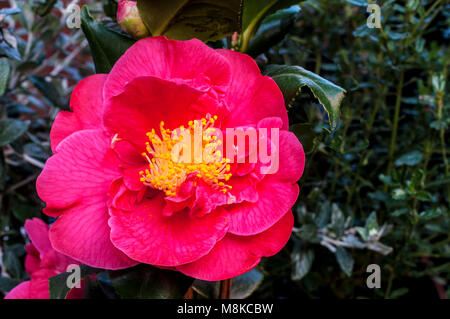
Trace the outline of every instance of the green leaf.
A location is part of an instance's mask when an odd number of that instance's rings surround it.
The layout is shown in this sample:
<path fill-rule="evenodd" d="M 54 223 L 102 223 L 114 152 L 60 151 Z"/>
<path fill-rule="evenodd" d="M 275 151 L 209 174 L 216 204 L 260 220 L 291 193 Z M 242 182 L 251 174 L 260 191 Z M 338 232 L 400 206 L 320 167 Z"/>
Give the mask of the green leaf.
<path fill-rule="evenodd" d="M 407 288 L 401 288 L 394 290 L 390 295 L 390 297 L 391 299 L 395 299 L 400 297 L 408 293 L 409 291 L 409 289 Z"/>
<path fill-rule="evenodd" d="M 266 17 L 262 22 L 256 33 L 251 39 L 246 53 L 252 56 L 256 56 L 266 51 L 276 44 L 281 41 L 290 30 L 294 23 L 295 18 L 300 11 L 300 7 L 296 5 L 288 9 L 282 10 Z"/>
<path fill-rule="evenodd" d="M 40 215 L 40 211 L 35 207 L 31 205 L 25 203 L 17 202 L 17 201 L 12 203 L 12 212 L 15 218 L 22 222 L 23 224 L 27 219 L 31 219 L 34 217 L 39 217 Z"/>
<path fill-rule="evenodd" d="M 423 154 L 420 152 L 416 150 L 416 151 L 411 152 L 400 157 L 395 161 L 395 165 L 398 166 L 406 165 L 408 166 L 412 166 L 416 165 L 421 162 L 423 158 Z"/>
<path fill-rule="evenodd" d="M 66 108 L 68 102 L 66 98 L 61 95 L 60 89 L 51 82 L 46 81 L 46 79 L 42 76 L 38 76 L 32 75 L 28 77 L 33 84 L 42 94 L 48 101 L 50 103 L 54 106 L 62 108 Z"/>
<path fill-rule="evenodd" d="M 336 259 L 341 269 L 347 276 L 351 276 L 353 270 L 354 262 L 352 255 L 344 248 L 337 245 L 335 255 L 336 255 Z"/>
<path fill-rule="evenodd" d="M 232 33 L 239 30 L 239 16 L 241 0 L 229 0 L 225 1 L 221 0 L 155 0 L 151 1 L 145 0 L 138 0 L 137 5 L 143 21 L 152 35 L 153 36 L 164 35 L 169 38 L 179 40 L 185 40 L 197 38 L 203 41 L 212 41 L 219 40 Z"/>
<path fill-rule="evenodd" d="M 9 63 L 7 58 L 0 58 L 0 95 L 1 97 L 4 93 L 6 89 L 8 81 L 10 70 L 10 68 Z"/>
<path fill-rule="evenodd" d="M 73 276 L 74 272 L 70 271 L 68 272 L 64 272 L 55 276 L 49 278 L 49 283 L 50 299 L 65 299 L 67 295 L 71 289 L 68 287 L 67 282 L 69 276 Z M 102 271 L 101 269 L 92 268 L 85 265 L 80 265 L 80 280 L 85 278 L 90 275 L 98 273 Z"/>
<path fill-rule="evenodd" d="M 0 120 L 0 147 L 4 146 L 12 142 L 25 133 L 29 126 L 29 122 L 23 122 L 19 120 L 6 118 Z"/>
<path fill-rule="evenodd" d="M 21 12 L 21 9 L 19 8 L 5 8 L 0 10 L 0 15 L 13 15 L 17 14 Z"/>
<path fill-rule="evenodd" d="M 409 209 L 407 208 L 401 208 L 396 210 L 391 213 L 391 216 L 396 217 L 403 215 L 409 212 Z"/>
<path fill-rule="evenodd" d="M 312 249 L 299 243 L 301 242 L 296 242 L 293 250 L 291 255 L 292 265 L 292 271 L 291 276 L 292 280 L 297 281 L 301 280 L 305 276 L 309 273 L 313 263 L 315 255 Z"/>
<path fill-rule="evenodd" d="M 445 213 L 445 210 L 444 210 L 439 207 L 437 208 L 435 208 L 425 211 L 419 215 L 420 219 L 423 220 L 428 220 L 439 217 Z"/>
<path fill-rule="evenodd" d="M 192 284 L 194 279 L 173 271 L 160 269 L 142 264 L 135 267 L 123 270 L 109 272 L 111 283 L 118 295 L 126 299 L 169 299 L 182 298 L 188 289 Z"/>
<path fill-rule="evenodd" d="M 242 16 L 241 19 L 242 29 L 241 33 L 242 35 L 241 39 L 242 43 L 241 48 L 241 52 L 246 52 L 249 44 L 250 40 L 256 32 L 265 17 L 281 9 L 287 8 L 298 3 L 302 1 L 296 0 L 243 0 Z"/>
<path fill-rule="evenodd" d="M 368 217 L 366 220 L 365 226 L 367 233 L 370 236 L 371 231 L 374 230 L 378 232 L 379 228 L 379 226 L 377 220 L 376 212 L 372 212 Z"/>
<path fill-rule="evenodd" d="M 280 88 L 283 93 L 286 105 L 287 106 L 292 103 L 300 91 L 302 87 L 306 86 L 310 88 L 314 95 L 324 107 L 328 114 L 330 122 L 331 129 L 335 128 L 338 122 L 339 116 L 339 108 L 346 91 L 340 87 L 323 78 L 318 75 L 306 70 L 302 67 L 296 66 L 271 65 L 266 68 L 265 74 L 273 78 Z"/>
<path fill-rule="evenodd" d="M 258 269 L 255 268 L 243 274 L 232 279 L 232 285 L 230 297 L 232 299 L 244 299 L 250 296 L 259 286 L 263 280 L 264 276 Z"/>
<path fill-rule="evenodd" d="M 21 61 L 21 56 L 18 50 L 10 46 L 8 43 L 4 42 L 0 42 L 0 56 L 5 56 L 12 59 L 19 61 Z"/>
<path fill-rule="evenodd" d="M 298 237 L 306 241 L 311 242 L 320 242 L 320 238 L 316 235 L 318 230 L 315 224 L 303 224 L 299 229 L 297 233 Z"/>
<path fill-rule="evenodd" d="M 301 143 L 303 147 L 305 153 L 308 154 L 312 153 L 316 148 L 318 144 L 318 141 L 317 134 L 314 130 L 314 128 L 311 124 L 307 123 L 303 123 L 299 124 L 295 124 L 290 127 L 290 131 L 294 133 Z"/>
<path fill-rule="evenodd" d="M 403 189 L 399 188 L 392 190 L 392 198 L 396 200 L 403 200 L 407 198 L 408 198 L 409 194 Z"/>
<path fill-rule="evenodd" d="M 23 245 L 19 244 L 14 244 L 16 245 L 7 246 L 3 254 L 2 260 L 4 268 L 6 268 L 6 271 L 11 274 L 14 278 L 21 279 L 24 274 L 24 269 L 22 263 L 20 259 L 25 253 Z"/>
<path fill-rule="evenodd" d="M 356 228 L 355 226 L 355 229 L 363 240 L 363 241 L 367 241 L 369 236 L 369 235 L 366 228 L 364 227 L 357 226 Z"/>
<path fill-rule="evenodd" d="M 37 9 L 37 13 L 42 17 L 48 14 L 53 8 L 57 2 L 57 0 L 45 0 L 44 2 L 39 5 Z"/>
<path fill-rule="evenodd" d="M 433 200 L 432 199 L 432 194 L 426 191 L 420 191 L 418 192 L 417 192 L 416 196 L 415 196 L 417 200 L 421 201 L 425 201 L 425 202 Z"/>
<path fill-rule="evenodd" d="M 15 287 L 19 284 L 20 284 L 20 282 L 11 278 L 3 276 L 0 276 L 0 291 L 4 293 L 5 294 L 12 290 Z"/>
<path fill-rule="evenodd" d="M 87 6 L 84 6 L 81 11 L 81 26 L 89 44 L 97 73 L 109 73 L 114 64 L 135 41 L 128 37 L 107 28 L 100 23 L 96 22 L 91 15 Z"/>
<path fill-rule="evenodd" d="M 337 237 L 340 237 L 344 235 L 345 229 L 345 217 L 343 213 L 337 204 L 333 203 L 331 209 L 331 222 L 329 226 L 333 231 Z"/>

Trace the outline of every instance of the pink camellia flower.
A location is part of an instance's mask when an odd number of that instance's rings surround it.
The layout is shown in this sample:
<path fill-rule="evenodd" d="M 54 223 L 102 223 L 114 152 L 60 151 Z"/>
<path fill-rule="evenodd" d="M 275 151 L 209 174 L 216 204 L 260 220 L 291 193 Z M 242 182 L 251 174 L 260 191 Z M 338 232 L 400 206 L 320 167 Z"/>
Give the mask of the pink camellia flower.
<path fill-rule="evenodd" d="M 23 282 L 10 291 L 5 297 L 5 299 L 49 299 L 49 278 L 66 271 L 69 265 L 78 265 L 78 262 L 70 258 L 59 253 L 52 248 L 49 238 L 49 226 L 39 219 L 35 218 L 25 222 L 25 229 L 32 242 L 26 246 L 27 255 L 25 261 L 25 268 L 31 280 Z M 83 297 L 83 285 L 79 288 L 73 288 L 69 293 L 67 298 L 72 299 L 78 299 Z"/>
<path fill-rule="evenodd" d="M 51 144 L 54 154 L 47 162 L 37 181 L 38 194 L 46 203 L 45 214 L 58 218 L 50 229 L 50 240 L 56 250 L 93 267 L 111 269 L 120 269 L 143 263 L 176 270 L 196 278 L 215 281 L 237 276 L 255 267 L 263 256 L 273 256 L 288 242 L 293 226 L 293 216 L 290 210 L 298 197 L 299 189 L 296 182 L 302 175 L 305 160 L 302 147 L 295 135 L 288 131 L 288 119 L 281 91 L 271 78 L 261 75 L 257 65 L 249 56 L 229 50 L 213 50 L 199 40 L 173 41 L 160 36 L 137 41 L 117 62 L 109 74 L 98 74 L 84 79 L 74 90 L 71 101 L 72 112 L 59 112 L 51 131 Z M 215 152 L 217 145 L 231 140 L 228 130 L 234 128 L 261 130 L 269 128 L 270 134 L 259 134 L 258 147 L 266 148 L 279 159 L 275 173 L 264 174 L 268 161 L 241 161 L 252 156 L 250 151 L 241 152 L 240 161 L 233 161 L 234 154 Z M 174 150 L 183 141 L 181 135 L 197 131 L 223 133 L 224 139 L 203 135 L 199 143 L 194 133 L 193 142 L 205 155 L 210 149 L 215 161 L 196 158 L 186 164 L 173 159 Z M 242 148 L 235 146 L 233 137 L 232 148 L 238 155 Z M 246 139 L 245 147 L 255 146 Z M 183 143 L 192 142 L 189 137 Z"/>

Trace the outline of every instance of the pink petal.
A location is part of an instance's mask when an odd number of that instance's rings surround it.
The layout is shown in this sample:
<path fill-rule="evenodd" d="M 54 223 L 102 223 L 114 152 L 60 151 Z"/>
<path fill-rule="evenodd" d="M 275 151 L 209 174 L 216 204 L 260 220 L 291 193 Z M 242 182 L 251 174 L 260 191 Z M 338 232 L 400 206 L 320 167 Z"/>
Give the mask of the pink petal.
<path fill-rule="evenodd" d="M 197 39 L 193 39 L 188 41 L 178 41 L 168 40 L 164 37 L 153 37 L 141 40 L 132 46 L 116 63 L 111 71 L 105 84 L 104 95 L 105 101 L 123 92 L 126 85 L 132 80 L 137 77 L 146 76 L 151 76 L 179 83 L 185 83 L 197 88 L 202 88 L 202 82 L 207 81 L 214 88 L 223 90 L 230 80 L 230 67 L 228 61 L 215 51 Z"/>
<path fill-rule="evenodd" d="M 232 79 L 229 87 L 226 92 L 226 99 L 230 112 L 230 117 L 224 127 L 231 127 L 242 126 L 250 124 L 256 124 L 260 120 L 267 117 L 278 117 L 282 119 L 283 125 L 283 129 L 288 130 L 288 118 L 283 96 L 276 83 L 270 78 L 262 75 L 257 65 L 252 58 L 244 54 L 229 50 L 216 50 L 230 62 L 232 73 Z"/>
<path fill-rule="evenodd" d="M 262 233 L 251 236 L 239 236 L 228 234 L 220 241 L 216 245 L 210 253 L 196 261 L 191 263 L 179 266 L 176 269 L 187 275 L 201 280 L 216 281 L 227 279 L 240 275 L 255 267 L 259 262 L 261 256 L 268 257 L 274 255 L 282 249 L 287 242 L 291 234 L 294 220 L 292 212 L 289 211 L 274 225 Z"/>
<path fill-rule="evenodd" d="M 70 105 L 73 112 L 62 111 L 58 113 L 53 124 L 50 134 L 52 151 L 54 152 L 58 144 L 65 138 L 75 132 L 80 130 L 100 128 L 102 123 L 101 119 L 103 107 L 102 88 L 107 76 L 106 74 L 97 74 L 88 77 L 81 81 L 75 88 L 72 94 Z"/>
<path fill-rule="evenodd" d="M 155 77 L 140 77 L 130 81 L 126 86 L 123 93 L 111 99 L 105 108 L 104 124 L 111 135 L 118 134 L 118 138 L 123 139 L 131 143 L 141 152 L 145 149 L 145 143 L 149 141 L 146 133 L 154 129 L 159 135 L 160 129 L 160 122 L 164 120 L 165 128 L 175 129 L 181 125 L 186 125 L 189 120 L 199 119 L 205 115 L 207 111 L 205 107 L 202 107 L 194 103 L 202 93 L 197 90 L 183 84 L 177 84 L 156 78 Z"/>
<path fill-rule="evenodd" d="M 271 227 L 285 215 L 286 211 L 289 211 L 297 199 L 299 192 L 299 188 L 297 184 L 272 180 L 263 180 L 257 187 L 259 199 L 256 203 L 243 202 L 239 204 L 231 205 L 227 207 L 230 218 L 230 227 L 228 231 L 233 234 L 246 236 L 260 233 Z"/>
<path fill-rule="evenodd" d="M 25 221 L 25 229 L 33 245 L 39 252 L 42 258 L 43 255 L 47 253 L 53 249 L 51 245 L 50 241 L 48 237 L 49 226 L 41 220 L 37 218 L 33 218 L 33 219 Z"/>
<path fill-rule="evenodd" d="M 124 212 L 114 209 L 110 210 L 111 218 L 109 222 L 111 227 L 111 239 L 115 246 L 121 250 L 129 257 L 140 262 L 158 266 L 166 266 L 170 267 L 194 261 L 208 253 L 219 239 L 225 235 L 228 225 L 228 219 L 225 211 L 217 210 L 200 218 L 190 218 L 187 210 L 177 212 L 170 216 L 163 216 L 164 199 L 162 195 L 143 201 L 140 206 L 133 212 Z"/>
<path fill-rule="evenodd" d="M 112 181 L 120 176 L 119 163 L 115 154 L 110 148 L 110 141 L 102 131 L 96 130 L 85 130 L 74 133 L 66 139 L 57 147 L 56 154 L 49 159 L 37 180 L 37 191 L 40 198 L 45 201 L 48 207 L 53 216 L 63 213 L 60 209 L 97 196 L 103 198 L 108 191 Z M 55 211 L 54 208 L 61 208 Z"/>
<path fill-rule="evenodd" d="M 138 263 L 129 258 L 119 250 L 111 243 L 110 236 L 111 231 L 108 225 L 109 214 L 106 203 L 107 199 L 106 193 L 103 197 L 99 196 L 89 197 L 72 207 L 65 209 L 63 215 L 58 218 L 50 228 L 50 240 L 55 250 L 76 260 L 82 263 L 92 267 L 115 270 L 130 267 Z"/>
<path fill-rule="evenodd" d="M 278 171 L 274 174 L 266 175 L 272 178 L 278 180 L 295 182 L 299 180 L 303 173 L 304 168 L 305 164 L 305 155 L 301 144 L 296 136 L 292 132 L 284 131 L 279 131 L 279 167 Z"/>
<path fill-rule="evenodd" d="M 40 269 L 40 254 L 39 252 L 32 243 L 26 245 L 26 250 L 27 254 L 25 258 L 25 268 L 26 272 L 30 275 L 34 273 L 36 271 Z"/>
<path fill-rule="evenodd" d="M 30 281 L 24 281 L 11 290 L 9 293 L 8 292 L 4 298 L 5 299 L 31 299 L 30 292 Z"/>

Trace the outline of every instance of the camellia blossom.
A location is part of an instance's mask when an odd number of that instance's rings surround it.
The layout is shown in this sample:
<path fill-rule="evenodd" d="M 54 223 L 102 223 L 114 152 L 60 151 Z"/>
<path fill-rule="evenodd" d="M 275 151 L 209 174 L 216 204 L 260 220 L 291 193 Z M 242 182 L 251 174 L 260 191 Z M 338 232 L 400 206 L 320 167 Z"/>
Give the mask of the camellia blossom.
<path fill-rule="evenodd" d="M 137 7 L 137 2 L 135 1 L 120 0 L 118 4 L 117 16 L 117 20 L 122 29 L 136 39 L 140 39 L 149 36 L 149 32 L 141 18 L 139 11 Z"/>
<path fill-rule="evenodd" d="M 56 118 L 51 131 L 51 146 L 54 154 L 47 162 L 37 181 L 38 194 L 46 203 L 45 214 L 58 218 L 50 229 L 50 240 L 56 250 L 92 267 L 111 269 L 121 269 L 141 263 L 177 270 L 189 276 L 205 280 L 222 280 L 239 275 L 256 266 L 262 257 L 275 255 L 288 242 L 293 226 L 292 207 L 300 192 L 296 182 L 302 175 L 305 160 L 302 147 L 295 135 L 288 131 L 288 118 L 281 91 L 272 79 L 262 75 L 256 63 L 247 55 L 228 50 L 214 50 L 198 40 L 182 41 L 167 40 L 164 36 L 139 40 L 118 60 L 109 74 L 98 74 L 85 79 L 76 86 L 71 99 L 71 112 L 61 111 Z M 221 131 L 226 141 L 226 128 L 279 129 L 279 141 L 271 141 L 271 133 L 261 137 L 271 152 L 278 152 L 278 170 L 272 174 L 262 174 L 263 161 L 238 163 L 229 154 L 216 161 L 195 160 L 190 163 L 177 163 L 171 155 L 182 131 L 192 132 L 196 129 Z M 199 144 L 204 151 L 223 141 L 205 136 Z"/>
<path fill-rule="evenodd" d="M 23 282 L 11 290 L 5 297 L 5 299 L 49 299 L 49 278 L 66 271 L 69 265 L 78 265 L 78 262 L 70 258 L 59 253 L 52 248 L 49 238 L 49 226 L 39 219 L 35 218 L 25 222 L 25 229 L 32 242 L 26 246 L 27 255 L 25 259 L 25 268 L 31 280 Z M 79 299 L 83 297 L 83 282 L 81 282 L 81 287 L 72 289 L 66 298 L 73 299 Z"/>

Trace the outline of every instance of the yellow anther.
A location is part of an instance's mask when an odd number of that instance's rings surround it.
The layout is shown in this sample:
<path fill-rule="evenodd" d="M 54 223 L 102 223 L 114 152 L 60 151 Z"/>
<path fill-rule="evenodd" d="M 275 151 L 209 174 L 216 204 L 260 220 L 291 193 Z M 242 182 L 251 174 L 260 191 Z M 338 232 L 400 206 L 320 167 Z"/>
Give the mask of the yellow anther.
<path fill-rule="evenodd" d="M 177 188 L 183 183 L 190 174 L 195 173 L 196 178 L 202 179 L 204 181 L 225 194 L 231 188 L 222 181 L 230 180 L 231 174 L 226 174 L 230 169 L 228 164 L 230 160 L 223 157 L 221 152 L 216 148 L 222 143 L 216 136 L 212 134 L 216 130 L 213 126 L 218 117 L 208 115 L 200 120 L 189 120 L 187 129 L 183 124 L 176 130 L 165 129 L 163 120 L 160 123 L 160 135 L 157 135 L 154 128 L 150 132 L 146 133 L 148 140 L 146 143 L 146 153 L 142 153 L 149 163 L 148 169 L 139 172 L 141 182 L 148 186 L 164 191 L 167 196 L 171 197 L 176 195 Z M 194 134 L 196 129 L 201 129 L 202 133 L 202 152 L 203 156 L 198 156 L 192 157 L 193 163 L 187 163 L 180 161 L 181 155 L 172 157 L 172 150 L 174 146 L 183 141 L 184 133 Z"/>

